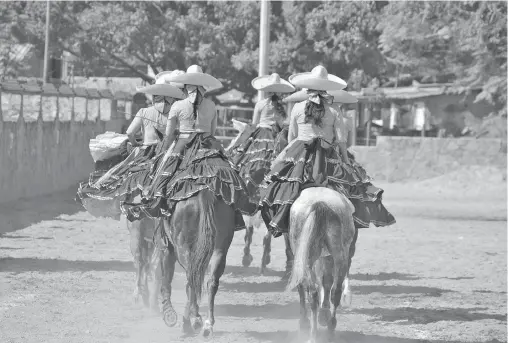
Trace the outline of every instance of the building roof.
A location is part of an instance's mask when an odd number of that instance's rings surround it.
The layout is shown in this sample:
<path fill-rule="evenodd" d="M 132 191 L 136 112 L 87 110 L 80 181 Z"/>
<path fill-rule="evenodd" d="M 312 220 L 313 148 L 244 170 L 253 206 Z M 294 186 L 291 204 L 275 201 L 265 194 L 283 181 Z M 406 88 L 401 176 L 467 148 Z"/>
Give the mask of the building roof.
<path fill-rule="evenodd" d="M 415 81 L 411 87 L 387 87 L 385 88 L 381 87 L 376 89 L 368 88 L 363 88 L 360 92 L 352 91 L 350 93 L 361 101 L 401 100 L 408 100 L 417 99 L 448 94 L 455 94 L 463 92 L 468 89 L 458 87 L 451 83 L 441 84 L 420 84 Z"/>

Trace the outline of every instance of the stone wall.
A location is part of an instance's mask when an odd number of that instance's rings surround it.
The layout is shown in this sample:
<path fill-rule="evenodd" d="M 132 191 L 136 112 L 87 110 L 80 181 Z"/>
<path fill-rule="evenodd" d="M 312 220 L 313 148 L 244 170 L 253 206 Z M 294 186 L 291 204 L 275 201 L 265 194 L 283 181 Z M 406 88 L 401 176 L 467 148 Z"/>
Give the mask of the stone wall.
<path fill-rule="evenodd" d="M 376 179 L 390 182 L 414 180 L 421 180 L 439 176 L 458 169 L 469 166 L 486 166 L 499 168 L 500 172 L 506 173 L 507 160 L 505 143 L 500 139 L 449 138 L 392 137 L 380 136 L 377 140 L 377 145 L 369 147 L 363 146 L 353 146 L 351 149 L 355 154 L 357 160 L 364 165 L 369 174 Z"/>

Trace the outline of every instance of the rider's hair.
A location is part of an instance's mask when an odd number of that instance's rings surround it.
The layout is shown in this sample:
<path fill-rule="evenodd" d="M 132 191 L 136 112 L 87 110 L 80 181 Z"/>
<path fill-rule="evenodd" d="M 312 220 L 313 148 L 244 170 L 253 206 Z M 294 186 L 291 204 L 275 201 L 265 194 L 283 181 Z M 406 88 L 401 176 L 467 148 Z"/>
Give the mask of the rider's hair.
<path fill-rule="evenodd" d="M 324 102 L 322 98 L 319 105 L 309 100 L 308 99 L 305 105 L 305 111 L 304 109 L 305 117 L 304 122 L 307 123 L 313 123 L 318 126 L 322 126 L 322 119 L 323 119 L 325 115 L 325 111 Z"/>

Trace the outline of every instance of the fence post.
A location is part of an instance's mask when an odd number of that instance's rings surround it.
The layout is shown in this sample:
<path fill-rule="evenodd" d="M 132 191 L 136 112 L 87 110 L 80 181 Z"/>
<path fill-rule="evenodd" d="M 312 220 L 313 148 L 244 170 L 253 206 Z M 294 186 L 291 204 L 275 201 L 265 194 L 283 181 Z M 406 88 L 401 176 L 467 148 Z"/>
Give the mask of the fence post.
<path fill-rule="evenodd" d="M 26 162 L 24 158 L 24 151 L 26 135 L 25 130 L 25 122 L 23 112 L 23 94 L 21 93 L 20 113 L 19 114 L 16 127 L 16 159 L 15 164 L 17 165 L 13 169 L 17 176 L 18 176 L 18 180 L 26 180 L 26 174 L 24 166 Z M 15 192 L 22 197 L 26 196 L 25 192 L 25 188 L 26 182 L 21 182 L 16 186 L 21 188 L 21 192 Z"/>
<path fill-rule="evenodd" d="M 366 127 L 365 132 L 366 146 L 369 146 L 370 144 L 370 137 L 371 131 L 370 133 L 371 127 L 371 109 L 370 104 L 366 104 L 365 109 L 365 113 Z"/>
<path fill-rule="evenodd" d="M 0 138 L 1 138 L 3 131 L 3 119 L 2 102 L 2 93 L 1 84 L 0 86 Z"/>
<path fill-rule="evenodd" d="M 355 107 L 354 109 L 354 113 L 352 117 L 352 126 L 351 143 L 352 145 L 356 145 L 357 143 L 357 136 L 358 118 L 360 110 L 360 103 L 358 102 Z"/>

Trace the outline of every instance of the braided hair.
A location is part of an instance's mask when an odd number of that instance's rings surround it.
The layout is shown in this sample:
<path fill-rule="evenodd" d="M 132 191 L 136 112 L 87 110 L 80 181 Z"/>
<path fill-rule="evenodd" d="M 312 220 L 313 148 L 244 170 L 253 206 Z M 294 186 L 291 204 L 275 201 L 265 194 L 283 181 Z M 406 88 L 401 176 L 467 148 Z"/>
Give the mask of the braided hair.
<path fill-rule="evenodd" d="M 305 111 L 304 109 L 305 117 L 304 122 L 307 123 L 311 122 L 320 127 L 322 126 L 322 119 L 323 119 L 325 115 L 325 111 L 324 102 L 322 101 L 318 104 L 315 103 L 311 101 L 307 101 L 305 105 Z"/>
<path fill-rule="evenodd" d="M 277 93 L 273 93 L 270 98 L 270 99 L 272 106 L 274 106 L 276 113 L 277 113 L 284 119 L 286 119 L 287 115 L 286 111 L 283 106 L 281 102 L 281 99 Z"/>
<path fill-rule="evenodd" d="M 326 112 L 325 107 L 325 102 L 332 103 L 333 97 L 325 91 L 310 90 L 309 88 L 306 93 L 310 96 L 305 105 L 305 111 L 304 109 L 305 117 L 304 122 L 307 123 L 311 122 L 320 127 L 324 124 L 322 122 Z"/>

